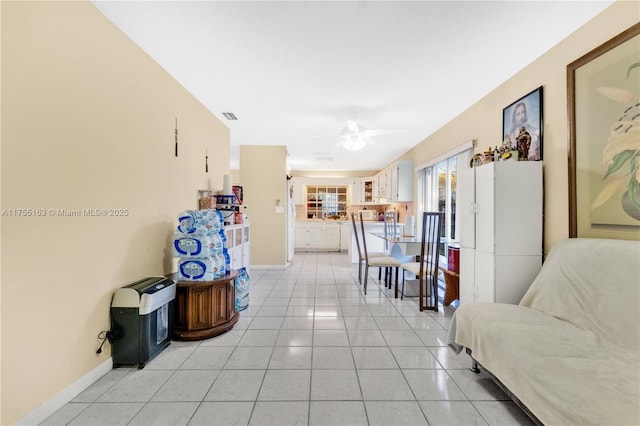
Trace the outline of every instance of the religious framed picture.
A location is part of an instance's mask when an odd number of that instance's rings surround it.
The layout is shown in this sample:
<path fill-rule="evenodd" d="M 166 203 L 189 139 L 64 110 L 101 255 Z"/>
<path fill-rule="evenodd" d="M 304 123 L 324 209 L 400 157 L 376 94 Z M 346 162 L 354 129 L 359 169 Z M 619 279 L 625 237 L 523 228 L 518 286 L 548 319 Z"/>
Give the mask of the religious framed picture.
<path fill-rule="evenodd" d="M 503 141 L 509 140 L 513 149 L 518 151 L 518 156 L 520 161 L 538 161 L 542 160 L 543 126 L 543 87 L 540 86 L 503 109 Z"/>
<path fill-rule="evenodd" d="M 638 98 L 640 94 L 640 22 L 571 63 L 567 67 L 567 92 L 569 139 L 569 223 L 570 237 L 640 239 L 640 103 Z"/>

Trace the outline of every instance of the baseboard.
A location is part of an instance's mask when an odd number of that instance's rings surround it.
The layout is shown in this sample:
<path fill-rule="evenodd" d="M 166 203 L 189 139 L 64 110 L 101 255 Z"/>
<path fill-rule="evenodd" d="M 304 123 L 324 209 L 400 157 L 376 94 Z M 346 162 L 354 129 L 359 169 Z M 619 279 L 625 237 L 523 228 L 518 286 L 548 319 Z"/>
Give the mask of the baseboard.
<path fill-rule="evenodd" d="M 87 373 L 53 397 L 39 406 L 29 414 L 16 423 L 14 425 L 37 425 L 46 419 L 66 404 L 75 398 L 79 394 L 88 387 L 111 370 L 113 366 L 113 362 L 111 357 L 110 357 Z"/>
<path fill-rule="evenodd" d="M 283 269 L 283 270 L 287 268 L 287 266 L 286 264 L 282 265 L 253 265 L 253 264 L 249 267 L 253 270 L 254 269 L 258 270 L 265 269 Z"/>

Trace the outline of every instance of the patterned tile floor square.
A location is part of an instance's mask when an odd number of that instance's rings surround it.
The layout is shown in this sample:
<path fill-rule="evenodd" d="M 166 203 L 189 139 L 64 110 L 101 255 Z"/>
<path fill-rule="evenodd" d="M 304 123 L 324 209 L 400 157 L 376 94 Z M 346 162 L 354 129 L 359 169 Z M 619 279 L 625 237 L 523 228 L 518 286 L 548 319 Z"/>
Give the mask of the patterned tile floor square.
<path fill-rule="evenodd" d="M 344 253 L 298 252 L 288 269 L 251 270 L 250 307 L 241 313 L 241 319 L 231 331 L 211 339 L 193 342 L 174 341 L 142 369 L 120 368 L 112 370 L 43 422 L 42 425 L 324 425 L 531 425 L 531 421 L 484 373 L 474 374 L 469 371 L 470 360 L 466 354 L 455 355 L 445 345 L 453 308 L 440 306 L 439 312 L 419 312 L 415 298 L 397 299 L 377 281 L 377 272 L 371 271 L 367 295 L 363 294 L 357 280 L 357 268 Z"/>

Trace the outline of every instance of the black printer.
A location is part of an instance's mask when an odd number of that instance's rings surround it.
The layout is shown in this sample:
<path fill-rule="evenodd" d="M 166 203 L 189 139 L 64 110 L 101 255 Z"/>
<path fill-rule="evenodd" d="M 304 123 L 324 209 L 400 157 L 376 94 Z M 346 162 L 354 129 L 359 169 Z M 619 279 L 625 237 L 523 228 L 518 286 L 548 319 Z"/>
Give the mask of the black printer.
<path fill-rule="evenodd" d="M 176 282 L 164 277 L 147 277 L 118 289 L 113 296 L 111 307 L 111 331 L 112 359 L 114 368 L 124 365 L 137 364 L 139 369 L 144 368 L 145 363 L 170 344 L 172 333 L 174 302 L 176 291 Z"/>

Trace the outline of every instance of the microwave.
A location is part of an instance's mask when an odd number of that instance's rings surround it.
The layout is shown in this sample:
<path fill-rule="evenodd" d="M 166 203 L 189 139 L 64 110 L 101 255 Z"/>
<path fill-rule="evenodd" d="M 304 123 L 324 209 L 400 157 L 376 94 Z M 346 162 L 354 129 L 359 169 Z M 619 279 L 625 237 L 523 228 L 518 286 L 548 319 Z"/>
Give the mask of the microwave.
<path fill-rule="evenodd" d="M 363 220 L 377 220 L 378 215 L 377 211 L 373 210 L 359 210 L 359 214 L 361 214 Z"/>

